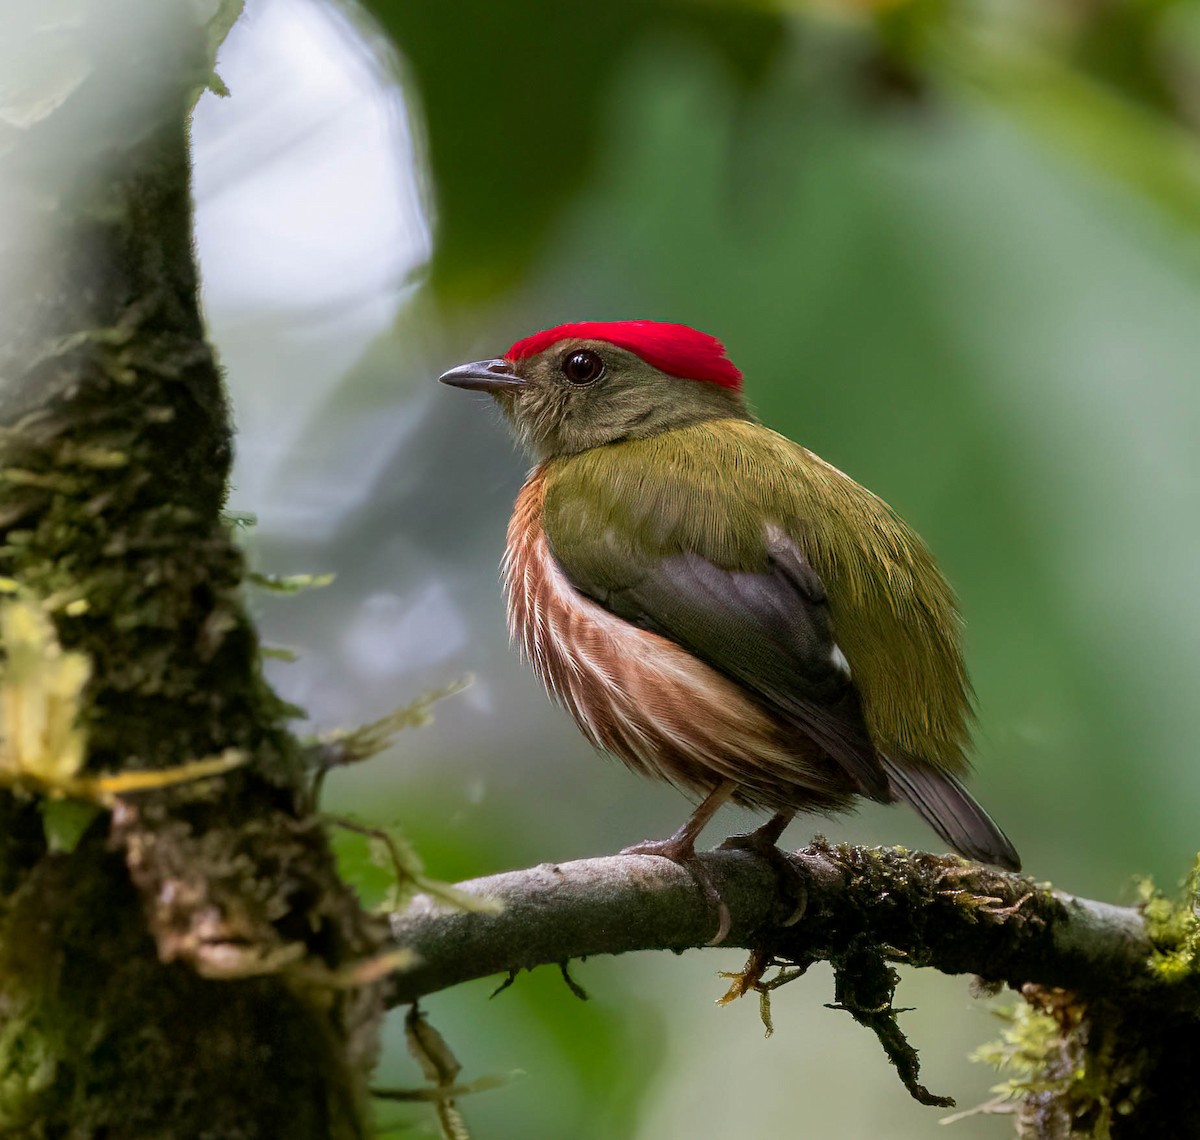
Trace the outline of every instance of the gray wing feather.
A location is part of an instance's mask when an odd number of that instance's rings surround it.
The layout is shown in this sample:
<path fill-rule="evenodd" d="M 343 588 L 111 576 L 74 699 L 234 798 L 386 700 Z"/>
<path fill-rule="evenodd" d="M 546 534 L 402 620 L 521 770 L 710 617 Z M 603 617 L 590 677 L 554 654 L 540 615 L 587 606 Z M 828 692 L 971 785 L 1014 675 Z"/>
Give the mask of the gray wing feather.
<path fill-rule="evenodd" d="M 906 802 L 956 851 L 967 858 L 993 864 L 1009 871 L 1021 871 L 1020 857 L 1007 837 L 953 774 L 909 758 L 899 762 L 886 756 L 883 761 L 895 798 Z"/>
<path fill-rule="evenodd" d="M 862 794 L 887 803 L 893 795 L 866 727 L 858 693 L 848 675 L 837 666 L 825 590 L 816 574 L 794 545 L 775 543 L 766 568 L 760 572 L 725 570 L 694 553 L 672 556 L 623 576 L 637 580 L 620 583 L 577 580 L 563 567 L 573 585 L 619 617 L 671 639 L 749 690 L 759 701 L 815 742 L 852 777 Z"/>

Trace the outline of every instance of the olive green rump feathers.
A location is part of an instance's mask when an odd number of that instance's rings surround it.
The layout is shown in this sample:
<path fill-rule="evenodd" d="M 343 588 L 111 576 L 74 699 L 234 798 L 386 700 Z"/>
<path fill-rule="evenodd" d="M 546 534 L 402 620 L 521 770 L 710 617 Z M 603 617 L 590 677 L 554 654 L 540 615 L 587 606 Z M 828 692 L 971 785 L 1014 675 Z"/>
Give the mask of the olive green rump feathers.
<path fill-rule="evenodd" d="M 545 528 L 552 552 L 576 587 L 625 618 L 689 644 L 712 664 L 788 710 L 788 696 L 808 702 L 810 714 L 837 693 L 841 662 L 812 656 L 816 647 L 833 642 L 848 667 L 872 741 L 883 755 L 962 773 L 970 712 L 970 691 L 958 644 L 958 620 L 951 592 L 922 542 L 880 499 L 805 449 L 752 421 L 726 417 L 553 459 L 546 464 Z M 865 793 L 880 799 L 881 776 L 865 771 L 865 761 L 855 773 Z M 815 734 L 837 732 L 842 716 L 817 725 Z M 842 740 L 843 752 L 859 752 L 851 740 Z"/>

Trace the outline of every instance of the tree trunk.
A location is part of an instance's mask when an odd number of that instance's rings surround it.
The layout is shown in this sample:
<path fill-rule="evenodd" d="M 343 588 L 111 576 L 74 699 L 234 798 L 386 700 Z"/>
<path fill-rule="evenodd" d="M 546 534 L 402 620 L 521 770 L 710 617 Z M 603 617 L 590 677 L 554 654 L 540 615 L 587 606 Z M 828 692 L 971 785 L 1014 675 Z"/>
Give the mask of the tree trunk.
<path fill-rule="evenodd" d="M 77 1137 L 357 1137 L 370 1133 L 364 1085 L 375 1058 L 383 1009 L 381 984 L 352 969 L 384 948 L 387 933 L 339 880 L 309 793 L 309 759 L 285 726 L 291 712 L 261 676 L 258 641 L 242 605 L 243 559 L 221 514 L 232 452 L 228 404 L 200 316 L 191 232 L 187 123 L 193 101 L 210 80 L 215 46 L 237 13 L 228 3 L 207 22 L 187 0 L 93 0 L 55 23 L 30 4 L 22 49 L 39 72 L 32 96 L 10 87 L 1 142 L 6 282 L 0 316 L 0 562 L 11 606 L 55 632 L 17 643 L 9 621 L 0 689 L 0 890 L 0 1134 Z M 60 742 L 76 710 L 87 748 L 79 774 L 53 775 L 62 748 L 35 772 L 21 726 L 45 714 L 46 735 Z M 95 777 L 139 771 L 166 773 L 197 761 L 228 772 L 129 794 Z M 91 672 L 77 707 L 49 690 L 64 654 L 79 653 Z M 100 808 L 66 809 L 57 794 L 100 800 Z"/>

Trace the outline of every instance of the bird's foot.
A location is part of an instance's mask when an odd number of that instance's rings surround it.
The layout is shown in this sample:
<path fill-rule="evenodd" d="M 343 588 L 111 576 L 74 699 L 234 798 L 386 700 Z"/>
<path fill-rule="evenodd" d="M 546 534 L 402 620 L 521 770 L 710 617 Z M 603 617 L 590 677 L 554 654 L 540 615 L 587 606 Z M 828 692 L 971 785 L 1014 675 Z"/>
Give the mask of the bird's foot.
<path fill-rule="evenodd" d="M 777 842 L 790 820 L 790 816 L 777 815 L 755 831 L 729 836 L 717 850 L 742 850 L 750 852 L 767 862 L 775 873 L 782 896 L 792 904 L 791 912 L 781 925 L 790 926 L 798 922 L 804 915 L 807 905 L 808 894 L 806 881 L 792 860 L 777 846 Z"/>
<path fill-rule="evenodd" d="M 693 840 L 689 838 L 683 839 L 677 836 L 664 840 L 646 840 L 622 849 L 620 854 L 625 855 L 643 854 L 657 856 L 668 859 L 680 865 L 684 865 L 697 858 Z"/>
<path fill-rule="evenodd" d="M 707 945 L 714 946 L 723 942 L 730 930 L 731 918 L 728 907 L 720 895 L 710 873 L 695 851 L 694 838 L 676 835 L 666 840 L 649 840 L 624 848 L 621 855 L 650 855 L 668 859 L 685 869 L 701 889 L 710 905 L 716 910 L 718 922 L 716 933 Z"/>

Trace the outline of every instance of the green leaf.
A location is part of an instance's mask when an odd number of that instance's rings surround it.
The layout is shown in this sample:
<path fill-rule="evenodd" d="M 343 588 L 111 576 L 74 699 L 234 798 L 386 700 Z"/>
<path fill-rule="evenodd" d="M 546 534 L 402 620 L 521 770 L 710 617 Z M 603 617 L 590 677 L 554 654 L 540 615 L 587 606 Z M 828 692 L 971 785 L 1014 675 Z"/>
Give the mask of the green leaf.
<path fill-rule="evenodd" d="M 260 655 L 266 659 L 280 660 L 289 663 L 293 663 L 299 659 L 299 654 L 294 650 L 279 646 L 260 645 Z"/>
<path fill-rule="evenodd" d="M 68 853 L 73 851 L 91 823 L 102 810 L 97 803 L 74 799 L 42 799 L 41 806 L 44 832 L 50 851 Z"/>
<path fill-rule="evenodd" d="M 293 595 L 305 590 L 326 587 L 334 581 L 335 575 L 331 573 L 325 574 L 271 575 L 252 571 L 248 576 L 248 580 L 254 585 L 273 592 L 288 595 Z"/>

